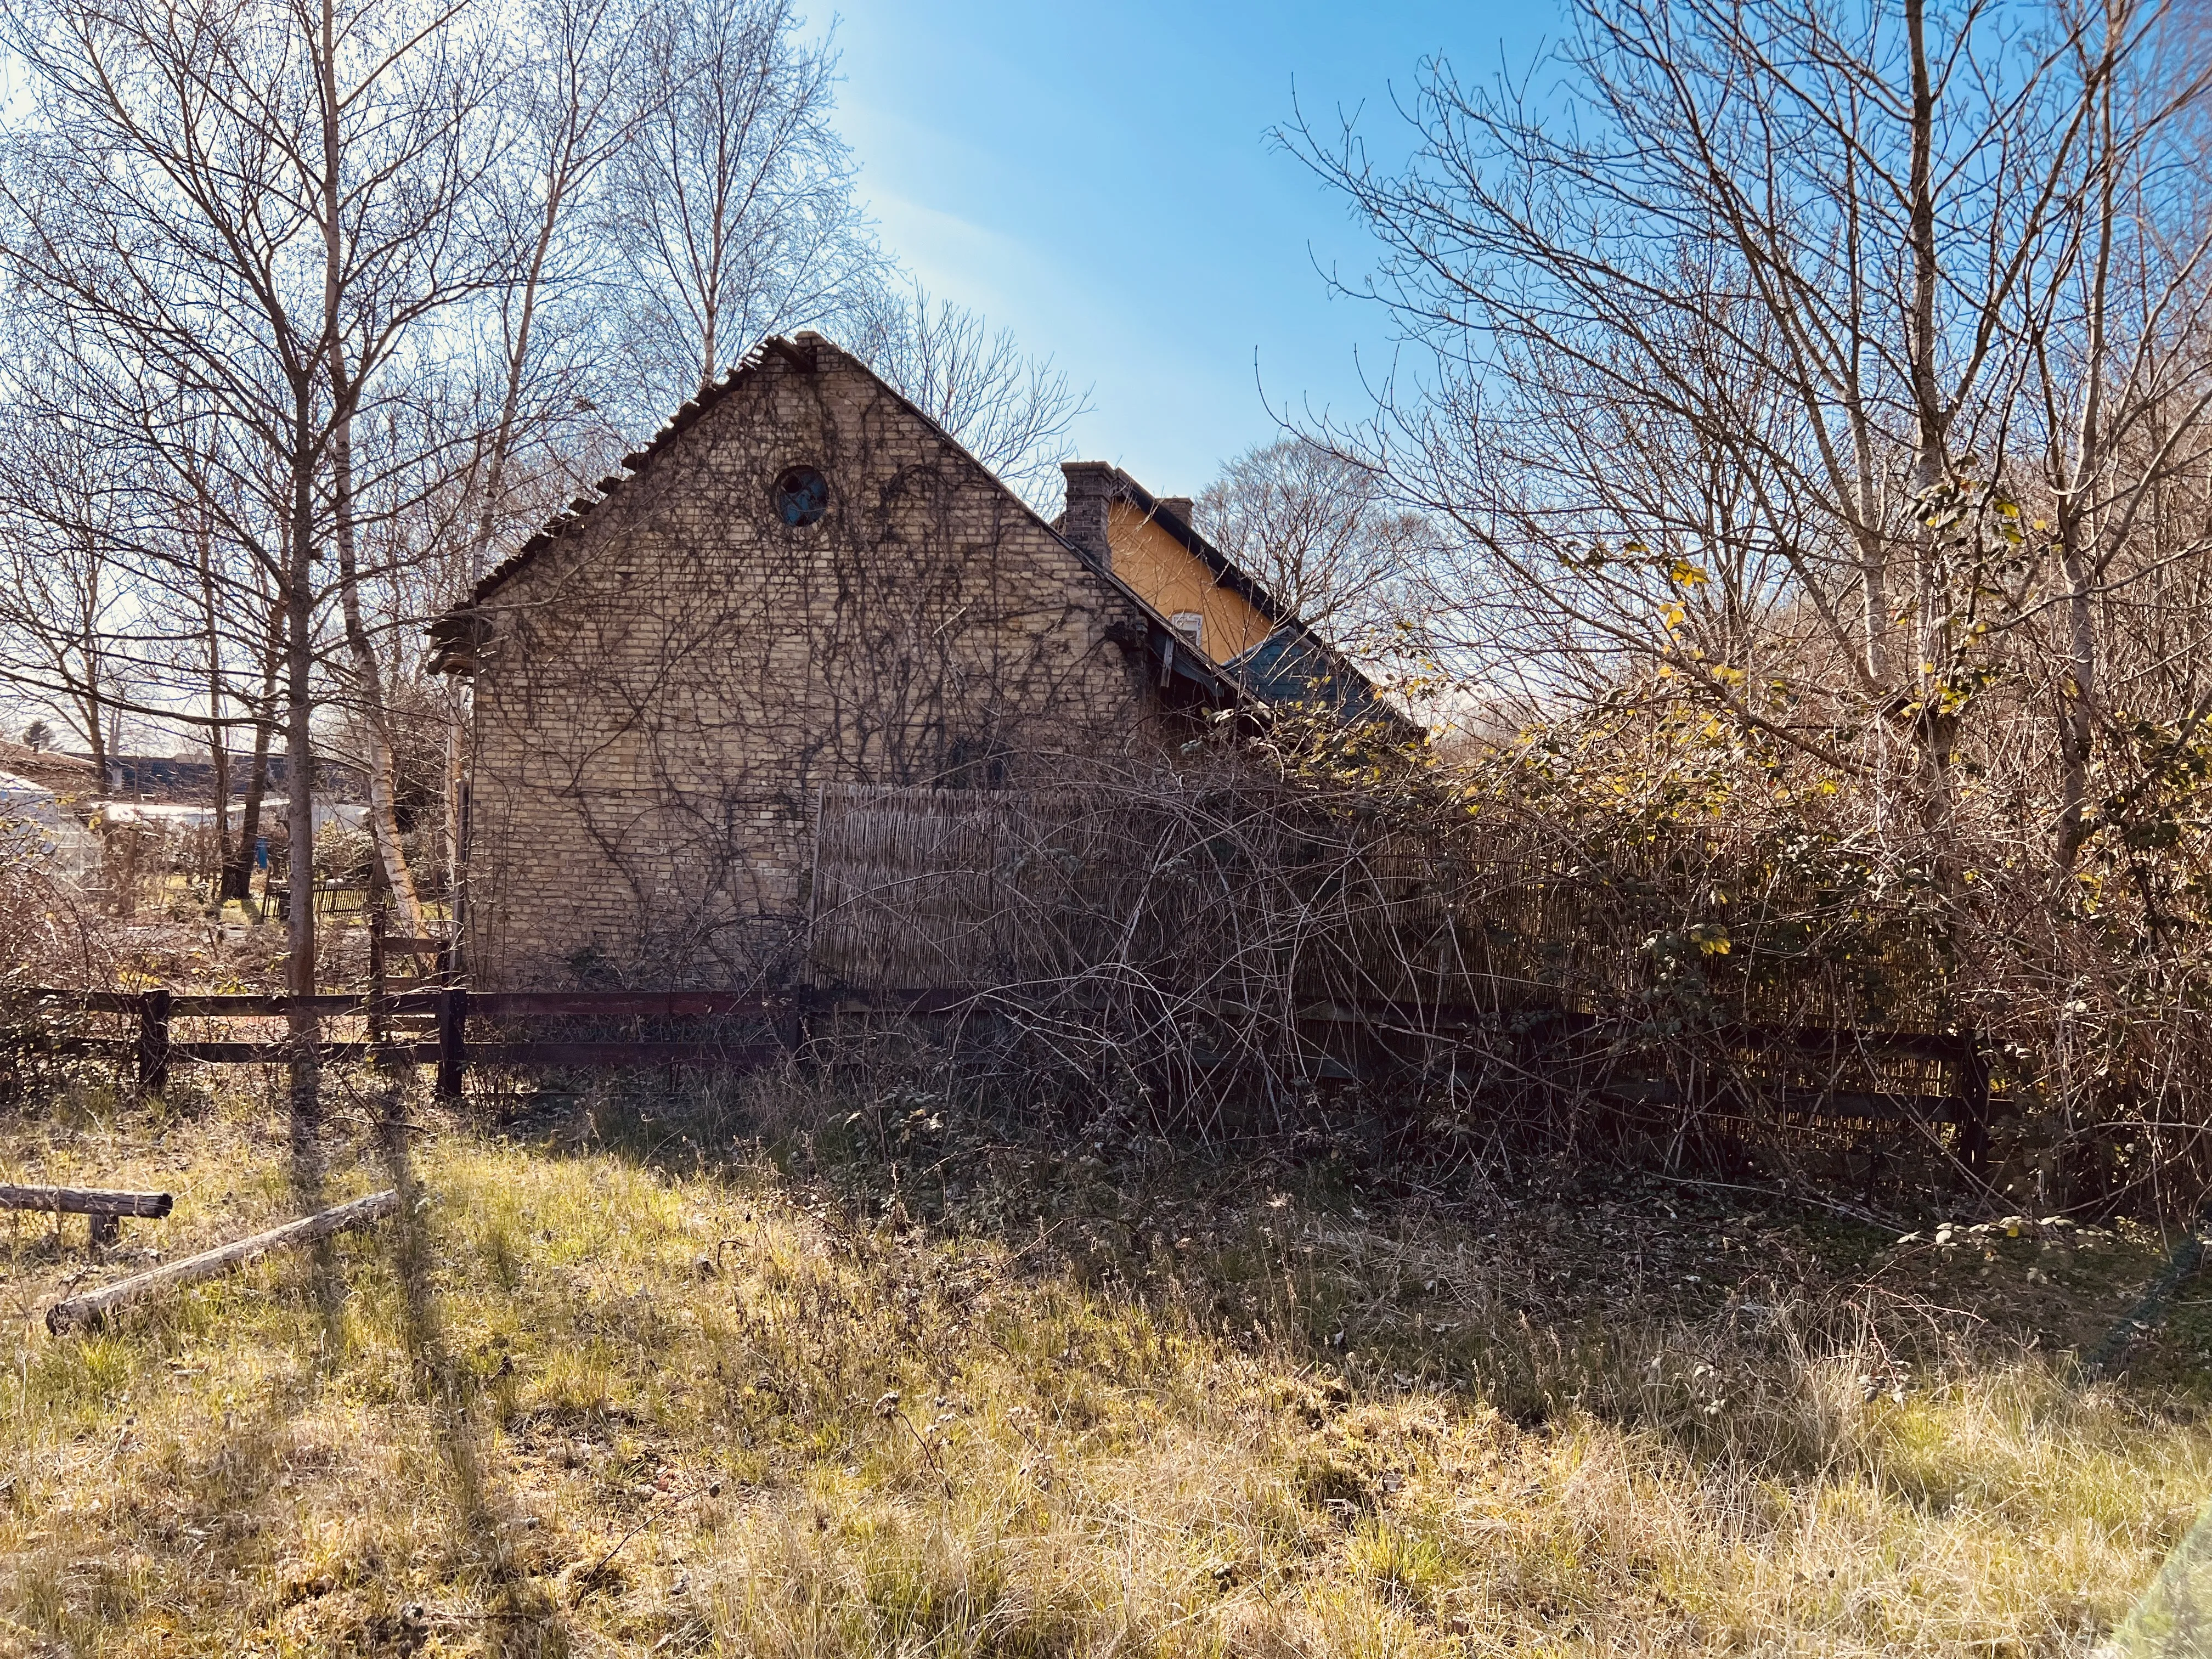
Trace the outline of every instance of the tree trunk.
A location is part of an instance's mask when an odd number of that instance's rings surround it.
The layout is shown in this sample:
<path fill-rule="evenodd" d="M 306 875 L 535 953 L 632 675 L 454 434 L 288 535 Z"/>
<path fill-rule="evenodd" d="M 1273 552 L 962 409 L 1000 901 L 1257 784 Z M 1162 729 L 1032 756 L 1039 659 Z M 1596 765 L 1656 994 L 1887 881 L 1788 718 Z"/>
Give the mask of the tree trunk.
<path fill-rule="evenodd" d="M 402 847 L 396 813 L 396 761 L 380 666 L 365 625 L 361 605 L 352 500 L 349 416 L 340 415 L 332 434 L 334 528 L 338 556 L 341 605 L 360 716 L 368 740 L 368 772 L 371 830 L 380 869 L 398 908 L 400 928 L 410 937 L 421 937 L 424 932 L 419 894 Z M 333 342 L 333 381 L 338 397 L 350 395 L 339 371 L 339 347 Z"/>
<path fill-rule="evenodd" d="M 109 775 L 109 755 L 102 728 L 101 702 L 95 690 L 88 687 L 78 700 L 83 708 L 89 753 L 94 774 L 98 780 L 97 792 L 103 794 L 109 793 L 114 784 Z"/>
<path fill-rule="evenodd" d="M 489 553 L 511 452 L 535 310 L 547 254 L 558 222 L 562 202 L 560 172 L 556 167 L 526 276 L 514 337 L 510 346 L 500 417 L 490 447 L 469 574 L 471 584 L 481 579 L 489 567 Z"/>
<path fill-rule="evenodd" d="M 1907 324 L 1911 380 L 1915 405 L 1915 487 L 1923 492 L 1941 485 L 1948 475 L 1947 424 L 1937 376 L 1936 301 L 1940 276 L 1939 254 L 1936 238 L 1933 147 L 1936 99 L 1925 46 L 1923 20 L 1924 0 L 1905 0 L 1905 9 L 1911 59 L 1911 99 L 1910 237 L 1912 249 L 1911 291 Z"/>
<path fill-rule="evenodd" d="M 465 815 L 467 778 L 464 731 L 458 714 L 448 727 L 447 761 L 445 831 L 447 866 L 447 906 L 457 959 L 465 906 L 466 843 Z"/>
<path fill-rule="evenodd" d="M 402 848 L 396 815 L 396 763 L 380 668 L 365 626 L 360 605 L 350 442 L 351 404 L 356 390 L 349 382 L 338 309 L 339 287 L 343 264 L 334 10 L 331 0 L 323 0 L 319 72 L 324 101 L 322 208 L 325 262 L 324 322 L 332 406 L 332 506 L 344 631 L 353 664 L 358 708 L 369 740 L 368 775 L 371 834 L 386 883 L 398 908 L 400 925 L 411 938 L 424 933 L 418 892 Z"/>
<path fill-rule="evenodd" d="M 2089 573 L 2077 550 L 2069 545 L 2062 554 L 2062 568 L 2067 588 L 2068 650 L 2060 686 L 2059 738 L 2062 798 L 2057 851 L 2061 873 L 2072 871 L 2087 836 L 2087 797 L 2094 737 L 2092 698 L 2095 663 L 2095 644 Z"/>
<path fill-rule="evenodd" d="M 210 529 L 203 513 L 197 527 L 197 548 L 206 635 L 209 728 L 212 773 L 215 841 L 211 886 L 212 902 L 219 908 L 223 901 L 230 865 L 228 809 L 230 794 L 229 754 L 225 722 L 221 651 L 221 620 L 212 572 Z"/>
<path fill-rule="evenodd" d="M 1907 347 L 1915 415 L 1914 489 L 1923 500 L 1948 479 L 1948 420 L 1938 378 L 1936 308 L 1941 269 L 1935 226 L 1934 145 L 1936 100 L 1924 36 L 1924 0 L 1905 0 L 1911 82 L 1910 189 L 1911 270 Z M 1939 635 L 1948 611 L 1947 596 L 1932 533 L 1923 527 L 1917 536 L 1915 661 L 1909 665 L 1922 711 L 1913 725 L 1922 773 L 1923 828 L 1935 838 L 1948 831 L 1952 815 L 1951 754 L 1958 718 L 1936 706 L 1942 689 L 1928 668 L 1948 656 Z"/>
<path fill-rule="evenodd" d="M 46 1314 L 49 1334 L 58 1336 L 74 1328 L 99 1327 L 112 1310 L 162 1291 L 211 1278 L 250 1262 L 270 1250 L 315 1243 L 394 1214 L 400 1206 L 398 1192 L 389 1189 L 334 1206 L 201 1254 L 175 1261 L 94 1291 L 55 1303 Z"/>
<path fill-rule="evenodd" d="M 2094 712 L 2099 662 L 2094 597 L 2100 564 L 2085 544 L 2100 540 L 2095 514 L 2087 505 L 2100 454 L 2106 442 L 2102 422 L 2107 301 L 2116 228 L 2115 184 L 2112 167 L 2100 167 L 2094 257 L 2087 313 L 2088 340 L 2082 371 L 2082 404 L 2068 469 L 2068 485 L 2057 505 L 2061 564 L 2066 594 L 2067 647 L 2060 688 L 2059 739 L 2062 798 L 2055 860 L 2061 876 L 2072 872 L 2087 834 L 2087 800 L 2095 737 Z M 2114 153 L 2113 90 L 2109 68 L 2096 93 L 2100 143 L 2106 157 Z"/>
<path fill-rule="evenodd" d="M 231 864 L 228 810 L 230 793 L 229 757 L 226 729 L 219 723 L 210 728 L 213 803 L 215 814 L 215 842 L 210 884 L 214 904 L 219 907 Z"/>
<path fill-rule="evenodd" d="M 118 781 L 110 777 L 111 745 L 106 742 L 102 723 L 106 713 L 99 680 L 99 665 L 96 640 L 88 639 L 85 649 L 85 671 L 75 698 L 86 732 L 89 753 L 98 783 L 97 791 L 105 795 L 117 787 Z"/>
<path fill-rule="evenodd" d="M 259 841 L 262 808 L 269 776 L 269 763 L 275 732 L 279 676 L 283 664 L 287 601 L 282 599 L 271 609 L 262 660 L 262 683 L 254 720 L 254 750 L 242 806 L 240 834 L 232 864 L 226 873 L 223 897 L 242 901 L 248 898 L 256 849 Z M 289 579 L 280 574 L 280 592 L 289 592 Z"/>
<path fill-rule="evenodd" d="M 313 543 L 316 453 L 312 364 L 296 373 L 293 387 L 295 407 L 291 463 L 291 543 L 285 592 L 288 885 L 289 890 L 287 987 L 294 1000 L 289 1015 L 288 1098 L 295 1190 L 303 1205 L 320 1201 L 319 1023 L 311 1006 L 317 978 L 314 902 L 313 674 L 314 669 Z"/>

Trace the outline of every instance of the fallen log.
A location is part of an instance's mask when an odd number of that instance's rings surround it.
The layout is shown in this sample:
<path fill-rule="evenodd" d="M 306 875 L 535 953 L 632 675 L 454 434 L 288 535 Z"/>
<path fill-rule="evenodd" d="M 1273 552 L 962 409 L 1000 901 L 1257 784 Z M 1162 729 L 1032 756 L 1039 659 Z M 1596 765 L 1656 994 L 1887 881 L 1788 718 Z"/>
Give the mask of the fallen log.
<path fill-rule="evenodd" d="M 167 1290 L 211 1278 L 249 1262 L 270 1250 L 306 1244 L 378 1220 L 396 1212 L 399 1202 L 396 1190 L 387 1190 L 342 1204 L 203 1253 L 167 1264 L 94 1291 L 55 1303 L 47 1310 L 46 1324 L 56 1336 L 76 1328 L 100 1326 L 112 1310 Z"/>
<path fill-rule="evenodd" d="M 40 1210 L 95 1216 L 161 1218 L 171 1214 L 173 1202 L 171 1194 L 47 1186 L 0 1185 L 0 1209 Z"/>
<path fill-rule="evenodd" d="M 90 1217 L 89 1242 L 94 1248 L 114 1243 L 119 1238 L 121 1217 L 161 1218 L 169 1214 L 173 1205 L 171 1194 L 40 1186 L 0 1185 L 0 1208 L 86 1214 Z"/>

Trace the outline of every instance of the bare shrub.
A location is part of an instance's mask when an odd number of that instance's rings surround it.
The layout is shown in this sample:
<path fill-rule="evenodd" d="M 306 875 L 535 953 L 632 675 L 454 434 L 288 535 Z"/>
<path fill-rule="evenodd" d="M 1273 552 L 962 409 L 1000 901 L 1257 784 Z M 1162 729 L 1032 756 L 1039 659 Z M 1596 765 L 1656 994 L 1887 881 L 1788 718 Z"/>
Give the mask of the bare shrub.
<path fill-rule="evenodd" d="M 1556 721 L 1454 761 L 1290 716 L 1259 737 L 1192 745 L 1172 770 L 1093 768 L 1051 791 L 854 787 L 823 793 L 803 973 L 821 994 L 908 1011 L 964 1087 L 1065 1108 L 1079 1125 L 1286 1129 L 1380 1112 L 1411 1150 L 1485 1165 L 1514 1145 L 1884 1188 L 1957 1183 L 2007 1209 L 2186 1206 L 2203 1184 L 2204 1110 L 2192 1000 L 2203 970 L 2185 935 L 2160 943 L 2160 911 L 2196 890 L 2189 848 L 2147 862 L 2101 906 L 2055 915 L 1993 801 L 1954 814 L 1940 830 L 1885 818 L 1881 797 L 1844 787 L 1819 760 L 1680 708 L 1643 708 Z M 881 1014 L 830 1013 L 813 1028 L 817 1052 L 887 1054 Z M 2100 995 L 2169 1016 L 2118 1024 L 2091 1014 Z"/>
<path fill-rule="evenodd" d="M 18 1103 L 62 1080 L 70 1066 L 55 1039 L 73 1036 L 76 1024 L 71 1014 L 34 1001 L 25 994 L 29 990 L 66 986 L 100 988 L 112 982 L 116 965 L 83 895 L 34 847 L 8 839 L 5 823 L 0 823 L 0 1105 Z"/>

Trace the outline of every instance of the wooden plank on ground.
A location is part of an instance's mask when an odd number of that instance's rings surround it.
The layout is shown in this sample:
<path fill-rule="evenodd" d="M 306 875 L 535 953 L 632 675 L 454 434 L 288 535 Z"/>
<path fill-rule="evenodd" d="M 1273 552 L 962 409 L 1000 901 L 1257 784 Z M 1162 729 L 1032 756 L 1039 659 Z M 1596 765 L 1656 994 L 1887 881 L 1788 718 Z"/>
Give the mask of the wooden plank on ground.
<path fill-rule="evenodd" d="M 56 1336 L 74 1329 L 100 1326 L 113 1310 L 156 1294 L 216 1276 L 250 1262 L 270 1250 L 308 1243 L 393 1214 L 399 1206 L 397 1190 L 387 1190 L 347 1202 L 200 1254 L 173 1261 L 97 1291 L 55 1303 L 47 1310 L 46 1324 Z"/>

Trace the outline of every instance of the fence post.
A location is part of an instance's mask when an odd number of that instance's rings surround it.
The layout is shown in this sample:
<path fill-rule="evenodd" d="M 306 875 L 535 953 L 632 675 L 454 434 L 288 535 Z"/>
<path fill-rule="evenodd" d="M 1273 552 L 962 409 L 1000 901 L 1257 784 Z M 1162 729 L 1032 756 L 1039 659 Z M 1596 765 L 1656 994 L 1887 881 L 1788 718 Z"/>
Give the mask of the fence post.
<path fill-rule="evenodd" d="M 1965 1161 L 1971 1175 L 1978 1181 L 1985 1179 L 1989 1152 L 1990 1078 L 1988 1063 L 1972 1031 L 1963 1034 L 1966 1120 L 1964 1138 Z"/>
<path fill-rule="evenodd" d="M 462 1097 L 465 1049 L 466 990 L 453 986 L 439 992 L 438 1018 L 438 1063 L 436 1091 L 441 1098 L 457 1100 Z"/>
<path fill-rule="evenodd" d="M 138 1082 L 142 1091 L 155 1095 L 165 1094 L 168 1081 L 172 992 L 165 988 L 155 988 L 142 993 L 138 998 L 140 1023 L 137 1043 Z"/>

